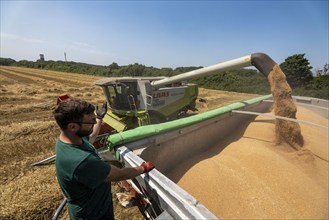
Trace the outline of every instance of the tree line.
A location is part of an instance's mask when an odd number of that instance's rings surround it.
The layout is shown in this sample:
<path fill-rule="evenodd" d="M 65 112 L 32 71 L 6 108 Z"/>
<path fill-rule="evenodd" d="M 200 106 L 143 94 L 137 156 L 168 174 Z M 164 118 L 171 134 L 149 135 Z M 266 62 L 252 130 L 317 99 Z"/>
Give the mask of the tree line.
<path fill-rule="evenodd" d="M 52 61 L 53 60 L 45 61 L 41 60 L 33 61 L 23 60 L 17 61 L 10 58 L 0 58 L 0 65 L 25 67 L 74 73 L 87 74 L 108 77 L 135 76 L 172 76 L 194 70 L 202 67 L 190 67 L 164 68 L 159 68 L 151 67 L 136 63 L 127 65 L 121 66 L 114 62 L 107 66 L 96 65 L 76 62 Z M 329 99 L 329 65 L 327 64 L 313 76 L 312 71 L 309 61 L 305 58 L 305 54 L 296 54 L 286 58 L 284 62 L 280 64 L 280 67 L 285 74 L 288 82 L 293 90 L 293 95 L 299 95 L 325 99 Z M 190 81 L 204 88 L 238 92 L 260 94 L 266 94 L 270 93 L 270 87 L 266 78 L 258 71 L 254 69 L 241 69 L 237 70 L 227 71 L 205 77 L 197 78 Z"/>

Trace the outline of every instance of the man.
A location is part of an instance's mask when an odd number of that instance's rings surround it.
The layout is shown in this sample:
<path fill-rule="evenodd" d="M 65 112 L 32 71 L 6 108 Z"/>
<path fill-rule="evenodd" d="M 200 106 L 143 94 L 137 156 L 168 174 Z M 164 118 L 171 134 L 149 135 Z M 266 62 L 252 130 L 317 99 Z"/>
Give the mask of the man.
<path fill-rule="evenodd" d="M 68 201 L 69 209 L 70 219 L 114 219 L 112 199 L 110 182 L 130 179 L 152 170 L 155 166 L 150 162 L 143 163 L 141 166 L 130 168 L 118 168 L 107 163 L 101 160 L 95 149 L 90 142 L 94 141 L 100 128 L 102 120 L 106 113 L 107 107 L 105 103 L 100 110 L 96 106 L 96 116 L 95 113 L 95 107 L 89 103 L 81 100 L 69 98 L 63 101 L 58 104 L 53 112 L 54 117 L 61 130 L 59 137 L 56 141 L 56 173 L 59 184 L 64 194 Z"/>

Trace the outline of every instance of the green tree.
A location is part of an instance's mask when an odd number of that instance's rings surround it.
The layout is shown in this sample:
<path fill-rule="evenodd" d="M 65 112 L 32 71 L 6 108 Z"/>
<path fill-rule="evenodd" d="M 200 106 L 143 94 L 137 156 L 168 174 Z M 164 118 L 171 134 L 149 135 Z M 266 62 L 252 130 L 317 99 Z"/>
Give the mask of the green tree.
<path fill-rule="evenodd" d="M 120 71 L 122 75 L 131 76 L 135 77 L 136 76 L 142 76 L 145 68 L 145 66 L 137 63 L 133 63 L 135 64 L 130 64 L 127 66 L 122 66 L 124 67 L 120 68 Z"/>
<path fill-rule="evenodd" d="M 288 82 L 292 88 L 301 87 L 306 86 L 313 78 L 313 76 L 311 71 L 312 67 L 310 65 L 309 61 L 305 58 L 305 54 L 296 54 L 294 55 L 289 57 L 285 59 L 285 60 L 281 65 L 280 63 L 280 67 L 285 74 Z"/>
<path fill-rule="evenodd" d="M 325 64 L 322 70 L 320 70 L 317 72 L 317 76 L 313 78 L 312 82 L 308 89 L 321 90 L 325 90 L 328 95 L 329 85 L 329 64 Z"/>
<path fill-rule="evenodd" d="M 322 70 L 319 71 L 320 75 L 329 75 L 329 64 L 325 64 Z"/>
<path fill-rule="evenodd" d="M 111 70 L 119 69 L 119 65 L 115 62 L 111 62 L 113 63 L 108 66 Z"/>
<path fill-rule="evenodd" d="M 15 65 L 16 61 L 14 59 L 8 58 L 4 58 L 0 57 L 0 65 L 7 66 Z"/>

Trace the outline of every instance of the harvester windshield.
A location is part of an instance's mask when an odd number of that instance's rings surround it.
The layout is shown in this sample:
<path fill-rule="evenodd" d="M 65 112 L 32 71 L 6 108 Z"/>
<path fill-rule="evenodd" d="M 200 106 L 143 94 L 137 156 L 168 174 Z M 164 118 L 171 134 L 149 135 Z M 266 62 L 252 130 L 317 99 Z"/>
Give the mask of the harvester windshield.
<path fill-rule="evenodd" d="M 128 83 L 118 83 L 107 85 L 107 87 L 103 87 L 107 96 L 107 100 L 109 101 L 110 108 L 116 110 L 137 110 L 139 106 L 138 106 L 136 102 L 137 98 L 136 93 L 137 95 L 137 87 L 136 83 L 130 82 L 126 82 Z"/>

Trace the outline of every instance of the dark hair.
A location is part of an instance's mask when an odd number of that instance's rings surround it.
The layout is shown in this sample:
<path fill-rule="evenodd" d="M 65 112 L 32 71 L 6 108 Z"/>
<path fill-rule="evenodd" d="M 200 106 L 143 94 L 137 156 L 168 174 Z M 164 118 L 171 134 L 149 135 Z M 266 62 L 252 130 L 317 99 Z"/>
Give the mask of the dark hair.
<path fill-rule="evenodd" d="M 63 101 L 59 103 L 56 107 L 53 112 L 53 115 L 57 123 L 61 129 L 65 130 L 70 122 L 78 121 L 82 120 L 84 115 L 88 114 L 92 114 L 95 110 L 95 107 L 91 104 L 85 101 L 77 99 L 73 99 L 71 98 Z"/>

